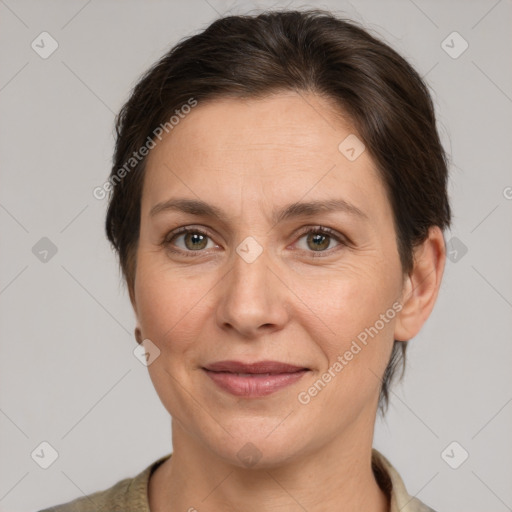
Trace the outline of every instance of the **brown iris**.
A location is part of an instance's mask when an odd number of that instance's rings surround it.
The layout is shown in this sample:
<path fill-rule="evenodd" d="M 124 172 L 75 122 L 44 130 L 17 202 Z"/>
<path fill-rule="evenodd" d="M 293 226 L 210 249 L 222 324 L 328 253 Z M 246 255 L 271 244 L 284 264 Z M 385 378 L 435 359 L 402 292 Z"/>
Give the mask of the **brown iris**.
<path fill-rule="evenodd" d="M 208 236 L 207 236 L 197 232 L 191 232 L 184 235 L 184 242 L 187 249 L 192 250 L 198 250 L 206 248 Z"/>
<path fill-rule="evenodd" d="M 307 239 L 308 247 L 315 251 L 324 249 L 328 248 L 330 241 L 329 235 L 318 233 L 309 233 Z M 311 241 L 313 245 L 309 245 Z"/>

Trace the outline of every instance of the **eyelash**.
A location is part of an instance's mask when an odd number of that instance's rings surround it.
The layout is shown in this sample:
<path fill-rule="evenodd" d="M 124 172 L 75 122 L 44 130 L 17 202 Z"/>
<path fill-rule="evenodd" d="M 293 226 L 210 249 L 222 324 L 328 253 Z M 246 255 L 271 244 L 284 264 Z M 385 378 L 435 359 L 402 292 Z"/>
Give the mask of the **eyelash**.
<path fill-rule="evenodd" d="M 197 251 L 186 251 L 179 249 L 173 249 L 171 242 L 177 237 L 182 234 L 195 233 L 203 235 L 211 239 L 212 237 L 205 231 L 200 228 L 192 227 L 183 227 L 169 233 L 165 236 L 161 244 L 171 252 L 188 257 L 197 257 L 196 253 L 205 252 L 201 250 Z M 330 228 L 319 226 L 312 227 L 311 226 L 304 228 L 298 235 L 299 239 L 306 235 L 311 233 L 318 234 L 327 235 L 337 241 L 342 246 L 347 246 L 348 244 L 340 234 Z M 306 252 L 310 252 L 312 258 L 324 257 L 325 254 L 330 255 L 340 246 L 323 251 L 304 251 Z"/>

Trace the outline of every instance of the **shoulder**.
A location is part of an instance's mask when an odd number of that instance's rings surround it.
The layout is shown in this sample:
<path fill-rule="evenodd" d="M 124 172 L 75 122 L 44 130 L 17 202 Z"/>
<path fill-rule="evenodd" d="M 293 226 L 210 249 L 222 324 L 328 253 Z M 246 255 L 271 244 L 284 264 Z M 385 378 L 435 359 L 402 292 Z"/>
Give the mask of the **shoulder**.
<path fill-rule="evenodd" d="M 415 497 L 410 496 L 400 475 L 385 456 L 375 449 L 372 449 L 372 468 L 376 479 L 380 487 L 388 496 L 390 500 L 390 512 L 437 512 L 425 504 Z"/>
<path fill-rule="evenodd" d="M 113 512 L 119 510 L 124 510 L 127 504 L 127 497 L 130 488 L 133 484 L 136 478 L 128 478 L 118 482 L 113 486 L 105 490 L 96 492 L 92 494 L 78 498 L 72 501 L 46 509 L 40 512 L 101 512 L 109 510 Z"/>
<path fill-rule="evenodd" d="M 140 473 L 134 477 L 124 479 L 118 482 L 110 488 L 81 497 L 69 502 L 57 505 L 40 511 L 41 512 L 126 512 L 130 511 L 145 512 L 150 512 L 149 507 L 147 490 L 150 476 L 159 465 L 171 456 L 170 454 L 157 460 L 147 467 Z"/>

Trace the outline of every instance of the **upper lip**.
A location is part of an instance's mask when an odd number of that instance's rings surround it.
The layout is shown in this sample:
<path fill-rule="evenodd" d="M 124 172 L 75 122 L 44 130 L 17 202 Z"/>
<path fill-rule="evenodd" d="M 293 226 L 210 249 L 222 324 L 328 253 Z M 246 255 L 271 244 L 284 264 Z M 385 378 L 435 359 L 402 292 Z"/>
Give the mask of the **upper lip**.
<path fill-rule="evenodd" d="M 273 374 L 292 373 L 303 370 L 307 370 L 308 368 L 275 361 L 262 361 L 250 363 L 245 363 L 237 361 L 220 361 L 204 366 L 204 369 L 216 372 L 242 373 L 247 374 Z"/>

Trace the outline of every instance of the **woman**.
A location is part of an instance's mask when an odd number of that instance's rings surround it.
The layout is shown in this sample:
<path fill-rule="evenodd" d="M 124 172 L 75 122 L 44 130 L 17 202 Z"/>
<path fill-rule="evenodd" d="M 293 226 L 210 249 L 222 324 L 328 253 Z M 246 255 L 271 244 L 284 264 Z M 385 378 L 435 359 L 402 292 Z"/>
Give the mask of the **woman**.
<path fill-rule="evenodd" d="M 117 251 L 137 320 L 135 334 L 157 393 L 172 418 L 173 450 L 137 475 L 105 490 L 48 511 L 139 510 L 145 512 L 271 510 L 414 512 L 433 510 L 408 494 L 400 477 L 386 458 L 371 446 L 377 410 L 385 411 L 391 381 L 403 360 L 407 341 L 417 334 L 434 307 L 445 264 L 444 230 L 450 224 L 446 158 L 438 136 L 432 103 L 422 79 L 397 53 L 359 27 L 323 11 L 277 11 L 258 15 L 220 18 L 201 33 L 182 41 L 144 75 L 118 117 L 116 153 L 109 181 L 94 194 L 111 193 L 106 223 L 107 235 Z"/>

